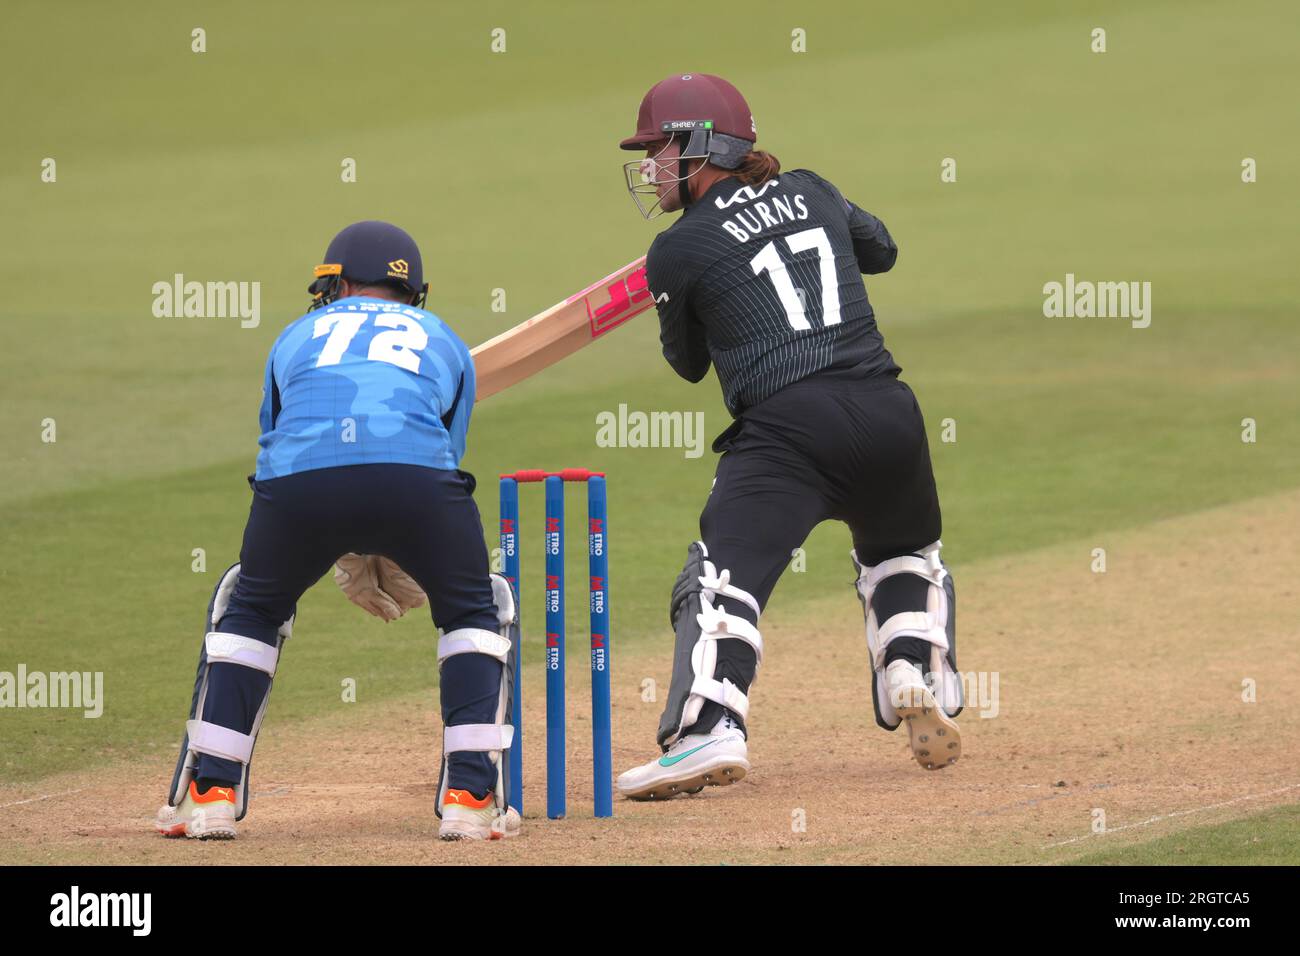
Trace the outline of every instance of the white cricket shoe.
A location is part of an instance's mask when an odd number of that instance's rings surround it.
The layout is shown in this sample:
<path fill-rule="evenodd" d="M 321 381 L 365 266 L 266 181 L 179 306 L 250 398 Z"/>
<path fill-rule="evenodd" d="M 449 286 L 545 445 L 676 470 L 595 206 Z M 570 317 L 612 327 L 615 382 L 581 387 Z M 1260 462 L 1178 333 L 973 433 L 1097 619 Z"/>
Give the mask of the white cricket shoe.
<path fill-rule="evenodd" d="M 907 660 L 898 659 L 888 665 L 885 675 L 888 697 L 907 728 L 913 753 L 918 763 L 926 770 L 939 770 L 956 762 L 961 757 L 961 738 L 959 726 L 941 708 L 918 667 Z"/>
<path fill-rule="evenodd" d="M 709 733 L 687 735 L 676 742 L 660 757 L 620 775 L 617 781 L 618 791 L 631 800 L 651 800 L 668 799 L 681 793 L 697 793 L 707 785 L 724 786 L 737 782 L 744 777 L 750 768 L 745 737 L 725 715 Z"/>
<path fill-rule="evenodd" d="M 237 836 L 235 794 L 234 788 L 210 787 L 204 794 L 199 793 L 195 782 L 191 780 L 186 793 L 178 806 L 164 805 L 157 813 L 154 825 L 156 831 L 167 837 L 184 837 L 198 839 L 233 839 Z"/>
<path fill-rule="evenodd" d="M 494 794 L 489 793 L 481 800 L 474 797 L 469 791 L 458 789 L 449 789 L 444 797 L 439 838 L 445 841 L 466 840 L 495 840 L 516 836 L 520 833 L 521 819 L 515 808 L 509 807 L 503 815 L 496 806 Z"/>

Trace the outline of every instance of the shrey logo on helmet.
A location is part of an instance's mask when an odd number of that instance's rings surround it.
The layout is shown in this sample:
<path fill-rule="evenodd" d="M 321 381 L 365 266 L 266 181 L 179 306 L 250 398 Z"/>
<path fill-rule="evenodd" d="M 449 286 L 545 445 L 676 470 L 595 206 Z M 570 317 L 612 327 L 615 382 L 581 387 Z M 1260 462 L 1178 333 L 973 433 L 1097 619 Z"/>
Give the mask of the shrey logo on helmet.
<path fill-rule="evenodd" d="M 673 75 L 652 87 L 641 100 L 635 134 L 620 141 L 621 149 L 644 150 L 651 144 L 667 141 L 655 157 L 624 163 L 626 187 L 643 216 L 649 220 L 663 213 L 663 195 L 675 185 L 683 209 L 691 204 L 688 180 L 702 169 L 706 162 L 722 169 L 735 170 L 752 150 L 756 139 L 756 126 L 748 104 L 738 90 L 725 79 L 707 73 Z M 656 161 L 676 140 L 681 145 L 677 156 Z M 677 166 L 674 176 L 670 165 L 675 158 Z M 695 161 L 700 161 L 693 172 L 689 167 Z"/>

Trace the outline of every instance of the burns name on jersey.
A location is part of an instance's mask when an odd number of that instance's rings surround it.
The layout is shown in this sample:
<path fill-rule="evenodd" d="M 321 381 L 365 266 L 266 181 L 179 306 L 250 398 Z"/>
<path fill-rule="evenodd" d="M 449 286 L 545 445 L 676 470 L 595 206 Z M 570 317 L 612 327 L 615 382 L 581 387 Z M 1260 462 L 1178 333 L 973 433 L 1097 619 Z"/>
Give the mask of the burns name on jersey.
<path fill-rule="evenodd" d="M 779 226 L 784 223 L 805 220 L 810 216 L 803 194 L 790 196 L 772 195 L 769 200 L 762 200 L 762 196 L 780 185 L 780 178 L 773 178 L 757 189 L 751 186 L 742 186 L 729 197 L 717 196 L 714 201 L 717 208 L 724 211 L 737 204 L 753 203 L 741 208 L 720 225 L 741 243 L 759 235 L 765 228 Z"/>

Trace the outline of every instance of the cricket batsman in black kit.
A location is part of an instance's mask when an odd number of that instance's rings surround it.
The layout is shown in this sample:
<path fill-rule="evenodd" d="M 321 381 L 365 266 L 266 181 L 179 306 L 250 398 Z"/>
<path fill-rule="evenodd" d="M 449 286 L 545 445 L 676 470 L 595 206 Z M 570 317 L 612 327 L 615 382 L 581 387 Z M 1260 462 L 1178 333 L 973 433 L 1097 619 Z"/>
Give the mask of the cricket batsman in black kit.
<path fill-rule="evenodd" d="M 656 737 L 663 755 L 618 777 L 619 790 L 631 799 L 661 799 L 739 780 L 750 770 L 747 752 L 748 695 L 764 655 L 759 618 L 781 573 L 815 526 L 829 518 L 845 522 L 852 532 L 856 588 L 865 613 L 876 722 L 889 731 L 906 722 L 914 756 L 925 769 L 940 770 L 960 758 L 961 686 L 955 664 L 955 586 L 940 556 L 940 511 L 921 412 L 877 328 L 861 275 L 888 272 L 898 249 L 882 222 L 845 199 L 833 185 L 807 169 L 783 173 L 775 156 L 754 149 L 756 130 L 749 106 L 736 88 L 716 75 L 675 74 L 652 88 L 641 102 L 635 134 L 621 141 L 622 149 L 645 151 L 647 158 L 625 164 L 628 188 L 645 218 L 680 210 L 682 217 L 655 238 L 647 257 L 647 279 L 658 308 L 664 356 L 681 377 L 696 383 L 715 367 L 733 423 L 713 443 L 722 457 L 685 566 L 673 589 L 669 612 L 676 641 L 670 692 Z"/>

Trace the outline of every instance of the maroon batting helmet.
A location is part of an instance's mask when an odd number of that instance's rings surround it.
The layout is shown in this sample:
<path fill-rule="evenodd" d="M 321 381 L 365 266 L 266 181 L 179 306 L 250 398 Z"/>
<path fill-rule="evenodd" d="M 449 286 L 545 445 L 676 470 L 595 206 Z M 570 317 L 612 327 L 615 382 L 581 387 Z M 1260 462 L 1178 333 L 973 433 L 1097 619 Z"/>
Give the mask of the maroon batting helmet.
<path fill-rule="evenodd" d="M 683 143 L 680 153 L 679 175 L 675 180 L 679 185 L 683 208 L 690 202 L 686 171 L 688 160 L 702 159 L 722 169 L 736 169 L 751 150 L 756 140 L 756 127 L 748 105 L 739 91 L 725 79 L 713 74 L 675 74 L 658 83 L 645 94 L 639 108 L 636 133 L 620 141 L 620 148 L 630 150 L 644 149 L 647 144 L 682 137 Z M 641 195 L 648 197 L 656 191 L 655 174 L 647 171 L 643 162 L 624 163 L 628 188 L 642 213 L 652 219 L 657 202 L 648 209 L 641 202 Z M 658 178 L 660 184 L 671 181 Z"/>
<path fill-rule="evenodd" d="M 702 129 L 747 141 L 751 147 L 756 140 L 756 129 L 750 109 L 741 93 L 724 78 L 708 74 L 682 74 L 672 76 L 658 83 L 645 94 L 640 105 L 635 134 L 622 140 L 620 146 L 624 149 L 642 149 L 645 145 L 675 133 Z"/>

